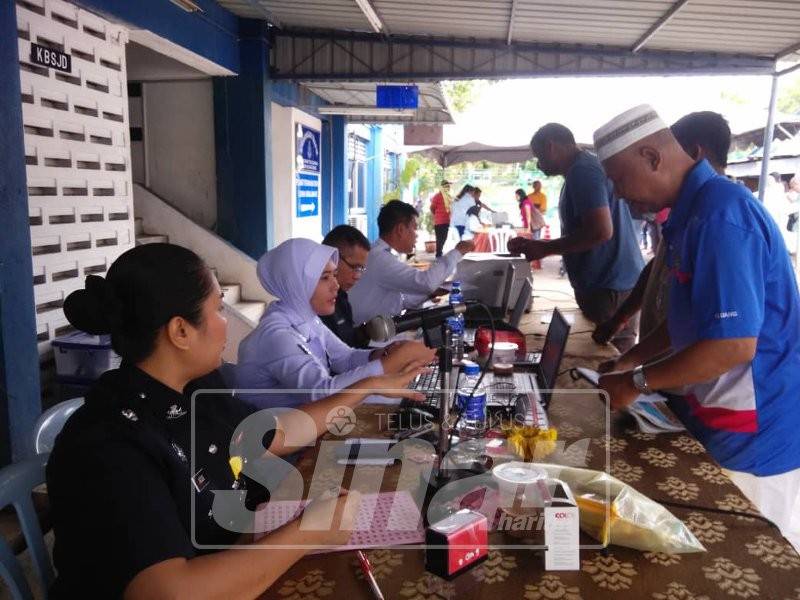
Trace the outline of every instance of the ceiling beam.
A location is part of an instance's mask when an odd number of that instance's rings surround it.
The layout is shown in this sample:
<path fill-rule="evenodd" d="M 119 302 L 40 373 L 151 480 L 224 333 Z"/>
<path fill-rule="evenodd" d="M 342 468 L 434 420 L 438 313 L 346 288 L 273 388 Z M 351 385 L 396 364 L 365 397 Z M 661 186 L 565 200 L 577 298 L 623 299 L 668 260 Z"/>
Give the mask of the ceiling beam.
<path fill-rule="evenodd" d="M 775 74 L 779 77 L 792 73 L 798 70 L 800 70 L 800 63 L 799 63 L 778 72 Z"/>
<path fill-rule="evenodd" d="M 730 54 L 652 50 L 645 48 L 634 55 L 629 48 L 548 44 L 533 44 L 514 41 L 509 46 L 504 39 L 489 41 L 397 35 L 388 39 L 382 34 L 359 32 L 337 32 L 291 29 L 274 32 L 270 54 L 272 78 L 280 79 L 327 81 L 420 81 L 427 80 L 543 76 L 679 74 L 773 74 L 776 62 L 771 57 Z"/>
<path fill-rule="evenodd" d="M 375 33 L 379 33 L 388 34 L 385 24 L 370 1 L 371 0 L 354 0 L 357 5 L 373 29 Z"/>
<path fill-rule="evenodd" d="M 517 0 L 512 0 L 511 8 L 509 16 L 508 28 L 507 35 L 506 44 L 511 45 L 513 35 L 514 21 L 516 14 Z"/>
<path fill-rule="evenodd" d="M 281 21 L 275 17 L 273 13 L 269 10 L 257 0 L 247 0 L 248 4 L 256 10 L 260 12 L 267 22 L 276 27 L 281 28 L 282 26 Z"/>
<path fill-rule="evenodd" d="M 631 52 L 636 53 L 661 29 L 690 1 L 688 0 L 677 0 L 670 9 L 655 22 L 635 43 L 631 48 Z"/>
<path fill-rule="evenodd" d="M 779 60 L 787 56 L 796 52 L 800 51 L 800 43 L 796 43 L 783 49 L 778 52 L 775 56 L 775 60 Z"/>

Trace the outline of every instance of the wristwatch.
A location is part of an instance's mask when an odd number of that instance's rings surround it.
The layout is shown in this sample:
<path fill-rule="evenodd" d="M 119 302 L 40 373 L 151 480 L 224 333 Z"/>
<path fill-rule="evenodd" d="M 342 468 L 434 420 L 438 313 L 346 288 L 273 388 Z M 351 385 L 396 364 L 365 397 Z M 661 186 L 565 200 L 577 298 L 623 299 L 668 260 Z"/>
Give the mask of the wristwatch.
<path fill-rule="evenodd" d="M 653 390 L 648 385 L 644 371 L 644 365 L 639 365 L 633 369 L 633 383 L 636 388 L 640 393 L 648 395 L 653 393 Z"/>

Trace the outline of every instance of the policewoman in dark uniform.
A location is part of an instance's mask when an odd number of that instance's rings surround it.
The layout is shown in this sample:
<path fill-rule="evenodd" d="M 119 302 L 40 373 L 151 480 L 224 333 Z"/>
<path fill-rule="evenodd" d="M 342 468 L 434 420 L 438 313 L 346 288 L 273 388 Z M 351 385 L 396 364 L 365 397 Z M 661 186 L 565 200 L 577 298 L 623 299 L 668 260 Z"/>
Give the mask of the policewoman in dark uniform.
<path fill-rule="evenodd" d="M 50 594 L 52 598 L 250 598 L 258 596 L 307 551 L 302 549 L 227 549 L 211 552 L 204 548 L 250 542 L 214 511 L 215 490 L 235 490 L 249 508 L 270 498 L 266 489 L 241 473 L 244 459 L 237 450 L 244 445 L 239 425 L 255 410 L 230 392 L 197 394 L 192 415 L 191 393 L 196 390 L 225 388 L 218 372 L 227 335 L 220 288 L 209 268 L 192 251 L 166 243 L 135 247 L 118 258 L 104 277 L 88 276 L 85 288 L 69 295 L 63 309 L 75 327 L 93 334 L 110 333 L 114 349 L 123 359 L 121 368 L 104 373 L 87 395 L 85 404 L 71 417 L 57 440 L 47 466 L 47 483 L 54 518 L 56 580 Z M 368 395 L 367 389 L 404 388 L 420 369 L 412 364 L 402 374 L 365 379 L 343 392 L 276 417 L 266 414 L 260 442 L 271 455 L 288 455 L 324 432 L 328 411 L 340 406 L 355 406 Z M 345 503 L 346 493 L 339 496 L 316 500 L 305 510 L 308 517 L 333 511 L 335 527 L 301 528 L 297 519 L 257 540 L 258 545 L 341 544 L 348 540 L 358 502 Z M 298 444 L 284 445 L 284 432 L 292 429 Z M 195 422 L 195 447 L 191 446 L 191 422 Z M 195 510 L 194 531 L 191 518 L 192 502 Z"/>

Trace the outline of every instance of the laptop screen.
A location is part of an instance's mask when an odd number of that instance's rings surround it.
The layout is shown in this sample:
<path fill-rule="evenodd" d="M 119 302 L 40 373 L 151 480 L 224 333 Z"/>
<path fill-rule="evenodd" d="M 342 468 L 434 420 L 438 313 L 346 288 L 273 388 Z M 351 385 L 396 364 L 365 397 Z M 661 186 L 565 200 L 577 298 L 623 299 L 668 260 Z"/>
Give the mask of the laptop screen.
<path fill-rule="evenodd" d="M 548 329 L 544 345 L 542 352 L 542 356 L 539 364 L 544 386 L 548 389 L 552 388 L 556 380 L 570 330 L 570 325 L 558 309 L 554 309 L 551 322 Z"/>

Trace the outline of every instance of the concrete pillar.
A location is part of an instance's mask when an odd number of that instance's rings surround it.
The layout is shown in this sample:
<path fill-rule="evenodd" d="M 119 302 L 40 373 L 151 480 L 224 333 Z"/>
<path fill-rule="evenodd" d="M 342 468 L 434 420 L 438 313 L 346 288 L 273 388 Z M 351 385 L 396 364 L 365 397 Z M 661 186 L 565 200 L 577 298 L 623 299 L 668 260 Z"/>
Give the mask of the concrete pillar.
<path fill-rule="evenodd" d="M 381 126 L 371 126 L 371 139 L 368 145 L 367 154 L 368 187 L 366 208 L 368 223 L 368 238 L 373 241 L 378 239 L 377 217 L 382 205 L 384 172 L 383 164 L 384 160 L 384 151 Z"/>
<path fill-rule="evenodd" d="M 234 77 L 218 77 L 214 79 L 214 105 L 218 211 L 217 233 L 250 256 L 256 259 L 271 246 L 274 238 L 272 216 L 271 89 L 268 78 L 269 50 L 266 22 L 242 19 L 239 21 L 240 37 L 240 73 Z"/>
<path fill-rule="evenodd" d="M 331 180 L 331 225 L 335 226 L 346 222 L 347 210 L 347 150 L 346 121 L 343 116 L 332 116 L 331 121 L 331 153 L 332 157 Z"/>
<path fill-rule="evenodd" d="M 32 429 L 41 411 L 39 367 L 34 306 L 32 264 L 23 132 L 17 27 L 15 4 L 9 1 L 0 3 L 0 73 L 3 83 L 0 87 L 0 173 L 0 212 L 3 218 L 3 232 L 0 236 L 0 466 L 22 458 L 32 450 Z"/>

